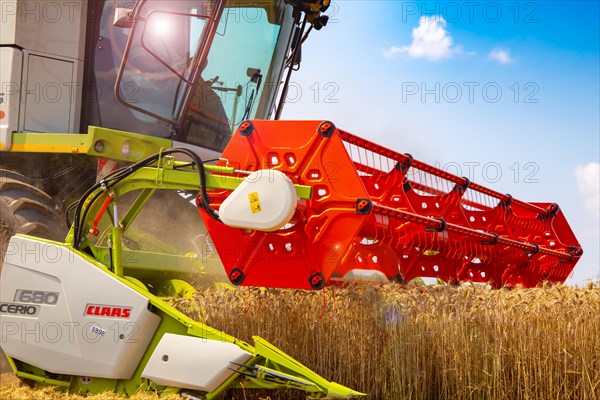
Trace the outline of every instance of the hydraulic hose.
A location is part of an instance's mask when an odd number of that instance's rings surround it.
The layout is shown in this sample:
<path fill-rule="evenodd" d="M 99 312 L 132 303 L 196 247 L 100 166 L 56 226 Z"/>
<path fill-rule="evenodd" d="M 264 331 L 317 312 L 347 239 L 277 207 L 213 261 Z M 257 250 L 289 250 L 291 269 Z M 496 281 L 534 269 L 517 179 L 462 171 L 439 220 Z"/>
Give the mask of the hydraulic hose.
<path fill-rule="evenodd" d="M 201 207 L 206 210 L 212 218 L 219 220 L 218 212 L 211 207 L 206 185 L 206 174 L 203 161 L 199 155 L 188 149 L 182 148 L 172 148 L 146 158 L 128 166 L 119 169 L 98 182 L 85 192 L 78 204 L 75 214 L 74 227 L 74 247 L 78 250 L 83 235 L 84 223 L 91 207 L 100 196 L 106 191 L 141 168 L 148 167 L 155 163 L 163 156 L 173 154 L 183 154 L 189 157 L 198 168 L 200 188 Z M 85 202 L 91 195 L 92 197 L 89 202 Z M 101 187 L 103 191 L 98 191 Z"/>

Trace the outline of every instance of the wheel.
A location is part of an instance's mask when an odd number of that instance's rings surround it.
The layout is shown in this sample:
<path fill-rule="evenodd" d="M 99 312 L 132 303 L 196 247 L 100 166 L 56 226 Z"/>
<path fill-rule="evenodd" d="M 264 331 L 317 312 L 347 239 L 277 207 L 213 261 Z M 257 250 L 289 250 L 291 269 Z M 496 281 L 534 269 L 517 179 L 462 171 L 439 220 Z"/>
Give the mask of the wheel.
<path fill-rule="evenodd" d="M 68 231 L 62 211 L 55 207 L 51 197 L 41 190 L 32 185 L 27 177 L 12 171 L 0 169 L 0 272 L 1 272 L 4 256 L 10 237 L 17 233 L 21 233 L 52 240 L 63 241 Z M 0 373 L 11 370 L 0 349 Z"/>
<path fill-rule="evenodd" d="M 0 223 L 2 227 L 2 245 L 11 236 L 16 233 L 21 233 L 33 236 L 59 241 L 64 240 L 68 229 L 65 222 L 64 214 L 54 205 L 51 197 L 41 190 L 32 185 L 28 178 L 15 172 L 0 169 Z"/>

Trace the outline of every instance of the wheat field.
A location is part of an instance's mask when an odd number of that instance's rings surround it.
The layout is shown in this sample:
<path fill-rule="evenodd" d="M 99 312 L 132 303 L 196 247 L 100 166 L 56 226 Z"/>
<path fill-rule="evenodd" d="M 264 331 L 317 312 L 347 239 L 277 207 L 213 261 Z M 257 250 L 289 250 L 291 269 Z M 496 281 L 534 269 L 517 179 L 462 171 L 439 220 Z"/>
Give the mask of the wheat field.
<path fill-rule="evenodd" d="M 331 288 L 316 292 L 238 288 L 208 289 L 196 294 L 193 300 L 172 300 L 177 307 L 194 318 L 250 342 L 252 334 L 262 336 L 328 379 L 367 393 L 369 399 L 410 400 L 458 399 L 517 400 L 600 400 L 600 284 L 590 284 L 586 289 L 561 286 L 493 291 L 475 287 L 404 287 L 396 285 Z M 48 389 L 34 391 L 19 385 L 17 379 L 4 375 L 0 387 L 0 399 L 62 399 L 64 394 Z M 304 398 L 303 393 L 277 392 L 251 394 L 251 391 L 231 390 L 226 394 L 228 399 L 281 399 Z M 121 398 L 113 395 L 88 396 L 88 399 L 103 400 Z M 137 395 L 136 400 L 157 399 L 155 395 Z M 72 394 L 69 399 L 84 399 Z"/>

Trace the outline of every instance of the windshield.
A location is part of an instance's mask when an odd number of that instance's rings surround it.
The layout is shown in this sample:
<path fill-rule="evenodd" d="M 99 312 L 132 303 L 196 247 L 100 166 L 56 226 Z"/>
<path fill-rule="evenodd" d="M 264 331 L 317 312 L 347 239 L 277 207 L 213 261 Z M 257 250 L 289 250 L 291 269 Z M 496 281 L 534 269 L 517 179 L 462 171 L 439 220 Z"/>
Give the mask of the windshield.
<path fill-rule="evenodd" d="M 175 139 L 216 150 L 222 150 L 227 143 L 232 133 L 243 120 L 257 118 L 268 118 L 273 102 L 276 86 L 280 79 L 283 62 L 289 43 L 292 18 L 288 13 L 291 9 L 283 7 L 283 3 L 273 3 L 272 9 L 254 6 L 226 8 L 220 22 L 207 59 L 202 68 L 201 78 L 188 108 L 184 122 Z"/>
<path fill-rule="evenodd" d="M 139 9 L 140 21 L 134 29 L 115 27 L 113 23 L 115 11 L 112 1 L 106 1 L 97 31 L 88 43 L 93 71 L 88 72 L 87 119 L 89 124 L 163 137 L 167 137 L 221 152 L 233 132 L 244 118 L 268 118 L 281 74 L 282 66 L 289 44 L 292 27 L 291 8 L 285 6 L 283 0 L 227 2 L 221 15 L 217 7 L 222 1 L 192 0 L 171 1 L 147 0 Z M 120 103 L 112 95 L 118 69 L 125 55 L 119 87 Z M 129 52 L 126 45 L 131 33 Z"/>

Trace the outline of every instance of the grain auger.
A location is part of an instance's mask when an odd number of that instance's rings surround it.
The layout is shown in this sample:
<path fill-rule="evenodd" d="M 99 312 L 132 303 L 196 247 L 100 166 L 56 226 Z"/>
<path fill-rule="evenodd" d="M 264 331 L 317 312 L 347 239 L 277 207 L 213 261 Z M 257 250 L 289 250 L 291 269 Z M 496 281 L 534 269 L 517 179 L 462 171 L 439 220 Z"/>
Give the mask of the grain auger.
<path fill-rule="evenodd" d="M 209 190 L 211 208 L 221 211 L 221 222 L 210 217 L 199 202 L 202 216 L 231 281 L 237 285 L 319 289 L 326 285 L 342 281 L 353 270 L 370 271 L 384 274 L 389 281 L 406 282 L 416 277 L 437 277 L 451 284 L 467 281 L 486 283 L 495 288 L 518 285 L 532 287 L 544 282 L 565 282 L 583 252 L 558 205 L 551 203 L 528 203 L 498 192 L 415 159 L 338 129 L 331 122 L 265 121 L 248 121 L 241 125 L 224 152 L 219 165 L 232 167 L 246 183 L 233 190 Z M 271 218 L 273 223 L 262 223 Z"/>

